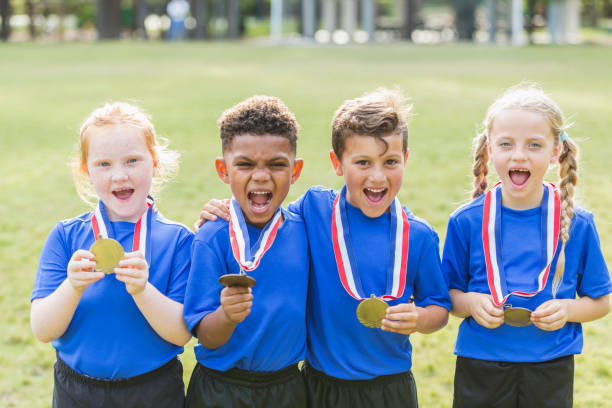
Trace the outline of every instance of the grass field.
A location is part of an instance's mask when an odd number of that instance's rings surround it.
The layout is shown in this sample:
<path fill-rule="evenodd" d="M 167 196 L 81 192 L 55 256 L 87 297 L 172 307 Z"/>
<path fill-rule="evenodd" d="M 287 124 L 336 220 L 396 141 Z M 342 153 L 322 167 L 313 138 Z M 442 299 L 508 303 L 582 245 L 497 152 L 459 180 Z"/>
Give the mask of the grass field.
<path fill-rule="evenodd" d="M 580 204 L 594 212 L 607 262 L 612 262 L 612 163 L 610 159 L 612 136 L 612 48 L 586 47 L 552 47 L 500 48 L 465 46 L 421 47 L 398 45 L 336 48 L 281 48 L 223 44 L 100 43 L 96 44 L 0 44 L 0 323 L 0 407 L 47 407 L 51 402 L 53 348 L 34 339 L 29 326 L 29 300 L 41 247 L 48 232 L 58 220 L 69 218 L 87 210 L 74 191 L 67 163 L 81 122 L 90 111 L 107 101 L 130 100 L 142 105 L 153 117 L 159 134 L 171 139 L 171 146 L 182 152 L 181 170 L 176 180 L 162 192 L 159 207 L 167 217 L 191 226 L 203 202 L 211 197 L 226 197 L 229 191 L 216 177 L 212 161 L 220 150 L 215 122 L 222 110 L 253 93 L 279 95 L 295 113 L 302 127 L 297 153 L 306 160 L 303 176 L 290 193 L 289 200 L 298 197 L 309 185 L 322 184 L 340 188 L 342 181 L 332 173 L 326 154 L 330 147 L 330 118 L 341 101 L 380 86 L 399 85 L 414 102 L 409 144 L 412 149 L 399 199 L 419 216 L 429 221 L 444 239 L 447 216 L 469 196 L 472 138 L 489 104 L 505 88 L 524 80 L 539 81 L 576 124 L 569 134 L 581 142 Z M 445 329 L 431 335 L 414 335 L 414 369 L 422 408 L 450 407 L 454 366 L 453 345 L 459 320 L 453 318 Z M 609 346 L 612 317 L 585 325 L 585 352 L 576 359 L 575 407 L 610 407 L 609 392 L 612 381 L 612 350 Z M 194 362 L 191 342 L 183 356 L 187 381 Z"/>

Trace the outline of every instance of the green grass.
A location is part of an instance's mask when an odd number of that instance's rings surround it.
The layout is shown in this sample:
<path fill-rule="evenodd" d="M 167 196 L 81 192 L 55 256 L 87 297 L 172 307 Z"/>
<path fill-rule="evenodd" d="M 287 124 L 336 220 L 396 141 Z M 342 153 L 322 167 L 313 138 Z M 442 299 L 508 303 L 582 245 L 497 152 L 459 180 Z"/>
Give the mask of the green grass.
<path fill-rule="evenodd" d="M 463 46 L 423 47 L 401 45 L 310 48 L 249 47 L 239 44 L 100 43 L 96 44 L 0 44 L 0 256 L 0 368 L 0 405 L 6 407 L 47 407 L 51 402 L 53 348 L 34 339 L 29 327 L 29 300 L 40 251 L 48 232 L 56 222 L 88 210 L 75 194 L 67 164 L 81 122 L 90 111 L 107 101 L 128 100 L 136 102 L 152 114 L 159 134 L 170 138 L 172 147 L 183 152 L 180 176 L 163 191 L 158 205 L 166 216 L 191 226 L 204 200 L 228 195 L 227 187 L 216 178 L 213 160 L 220 150 L 215 121 L 224 109 L 253 93 L 279 95 L 295 113 L 302 127 L 297 153 L 306 160 L 303 176 L 290 192 L 289 199 L 297 198 L 309 185 L 322 184 L 339 188 L 343 181 L 333 174 L 326 155 L 330 147 L 330 118 L 342 101 L 379 86 L 399 85 L 411 97 L 415 110 L 410 125 L 410 154 L 400 200 L 435 227 L 443 240 L 447 216 L 468 197 L 470 186 L 471 140 L 489 104 L 503 89 L 524 80 L 539 81 L 576 124 L 569 134 L 580 141 L 582 153 L 579 203 L 594 212 L 607 262 L 612 261 L 612 165 L 611 160 L 612 98 L 612 48 L 586 47 L 528 47 L 524 48 Z M 414 368 L 422 408 L 451 406 L 454 359 L 452 352 L 458 321 L 452 318 L 447 328 L 431 335 L 414 335 Z M 576 363 L 575 400 L 577 407 L 609 407 L 608 394 L 612 376 L 612 355 L 606 340 L 612 329 L 610 317 L 585 325 L 585 350 Z M 192 342 L 183 355 L 187 380 L 194 363 Z"/>

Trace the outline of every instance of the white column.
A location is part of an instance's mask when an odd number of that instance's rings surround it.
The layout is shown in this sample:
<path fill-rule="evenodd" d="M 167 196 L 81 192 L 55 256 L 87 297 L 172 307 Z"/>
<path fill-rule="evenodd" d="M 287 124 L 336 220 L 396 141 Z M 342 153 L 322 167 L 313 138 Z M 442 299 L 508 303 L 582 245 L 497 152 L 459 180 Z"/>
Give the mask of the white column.
<path fill-rule="evenodd" d="M 270 36 L 272 40 L 279 41 L 282 39 L 283 8 L 283 0 L 271 0 L 270 13 Z"/>
<path fill-rule="evenodd" d="M 375 0 L 361 0 L 361 29 L 368 33 L 368 37 L 371 42 L 374 39 L 375 29 L 376 13 Z"/>
<path fill-rule="evenodd" d="M 570 43 L 575 44 L 580 42 L 580 37 L 579 33 L 580 27 L 580 0 L 566 0 L 566 41 Z"/>
<path fill-rule="evenodd" d="M 342 29 L 344 30 L 352 36 L 356 28 L 357 15 L 356 0 L 342 0 L 341 21 Z"/>
<path fill-rule="evenodd" d="M 523 29 L 524 14 L 523 9 L 523 0 L 512 0 L 512 16 L 511 20 L 512 30 L 512 44 L 516 46 L 524 44 L 525 41 Z"/>
<path fill-rule="evenodd" d="M 315 15 L 316 0 L 302 0 L 302 18 L 303 32 L 304 36 L 309 38 L 313 38 L 316 28 L 316 13 Z"/>
<path fill-rule="evenodd" d="M 336 27 L 336 0 L 322 0 L 323 27 L 326 30 L 331 34 L 335 31 Z"/>

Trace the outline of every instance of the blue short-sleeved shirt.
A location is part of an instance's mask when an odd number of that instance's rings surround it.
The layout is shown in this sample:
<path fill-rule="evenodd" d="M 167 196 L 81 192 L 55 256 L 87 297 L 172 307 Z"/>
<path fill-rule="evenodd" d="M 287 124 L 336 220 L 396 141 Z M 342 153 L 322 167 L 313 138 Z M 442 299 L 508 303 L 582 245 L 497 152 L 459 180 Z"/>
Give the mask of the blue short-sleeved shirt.
<path fill-rule="evenodd" d="M 276 371 L 296 363 L 304 358 L 306 346 L 306 325 L 305 320 L 309 267 L 308 244 L 302 219 L 298 216 L 283 210 L 284 221 L 278 229 L 275 241 L 262 258 L 258 267 L 248 274 L 257 280 L 252 290 L 253 302 L 250 314 L 237 325 L 229 341 L 217 349 L 208 349 L 198 343 L 194 349 L 197 360 L 206 367 L 221 371 L 233 368 L 259 372 Z M 197 233 L 192 246 L 192 262 L 185 300 L 184 315 L 188 328 L 195 334 L 196 325 L 208 314 L 220 307 L 220 293 L 223 288 L 218 282 L 219 276 L 230 273 L 240 273 L 239 265 L 234 259 L 230 244 L 228 222 L 220 220 L 205 223 Z M 251 244 L 255 243 L 260 232 L 257 228 L 247 225 Z"/>
<path fill-rule="evenodd" d="M 62 360 L 77 372 L 96 378 L 115 379 L 132 377 L 158 368 L 183 351 L 183 347 L 177 346 L 162 339 L 149 324 L 126 289 L 124 283 L 117 280 L 113 273 L 90 286 L 84 291 L 73 317 L 65 333 L 52 342 Z M 182 303 L 190 264 L 190 248 L 193 235 L 185 226 L 167 220 L 156 210 L 151 221 L 151 258 L 149 268 L 149 282 L 170 299 Z M 89 249 L 94 241 L 91 225 L 91 212 L 75 218 L 60 222 L 51 231 L 43 248 L 31 300 L 48 296 L 67 278 L 67 265 L 73 253 L 79 249 Z M 135 224 L 128 222 L 111 222 L 115 239 L 120 242 L 126 252 L 131 252 Z"/>
<path fill-rule="evenodd" d="M 408 336 L 365 327 L 357 320 L 356 311 L 359 301 L 350 296 L 342 286 L 338 273 L 332 245 L 331 226 L 333 203 L 338 192 L 322 187 L 312 187 L 299 199 L 287 208 L 302 215 L 305 221 L 311 252 L 311 280 L 309 289 L 307 323 L 308 327 L 308 341 L 307 360 L 314 368 L 334 377 L 351 380 L 361 380 L 410 370 L 412 349 Z M 405 294 L 400 298 L 387 303 L 391 305 L 408 302 L 413 295 L 416 306 L 438 305 L 450 310 L 450 299 L 447 286 L 441 274 L 438 241 L 437 235 L 430 226 L 407 211 L 410 226 L 409 249 Z M 390 214 L 386 213 L 376 218 L 370 218 L 347 202 L 347 213 L 351 240 L 364 291 L 377 296 L 385 294 L 388 261 L 390 255 Z"/>
<path fill-rule="evenodd" d="M 580 323 L 568 323 L 561 329 L 554 331 L 543 331 L 532 324 L 526 327 L 514 327 L 504 324 L 495 329 L 487 329 L 479 324 L 470 317 L 461 322 L 454 353 L 461 356 L 492 361 L 521 362 L 541 362 L 568 355 L 580 353 L 582 349 L 582 329 Z M 460 208 L 450 216 L 443 256 L 442 268 L 451 288 L 467 292 L 490 293 L 487 280 L 482 238 L 482 226 L 484 195 Z M 507 277 L 508 291 L 520 290 L 529 292 L 537 290 L 537 278 L 545 265 L 545 245 L 541 237 L 541 207 L 520 211 L 502 207 L 501 221 L 503 266 Z M 565 271 L 562 283 L 557 294 L 557 298 L 574 298 L 578 296 L 600 297 L 612 292 L 612 284 L 600 246 L 592 214 L 577 207 L 570 228 L 570 235 L 565 247 Z M 530 298 L 511 295 L 505 304 L 535 310 L 539 305 L 552 298 L 552 279 L 556 266 L 556 257 L 551 266 L 551 274 L 543 291 Z"/>

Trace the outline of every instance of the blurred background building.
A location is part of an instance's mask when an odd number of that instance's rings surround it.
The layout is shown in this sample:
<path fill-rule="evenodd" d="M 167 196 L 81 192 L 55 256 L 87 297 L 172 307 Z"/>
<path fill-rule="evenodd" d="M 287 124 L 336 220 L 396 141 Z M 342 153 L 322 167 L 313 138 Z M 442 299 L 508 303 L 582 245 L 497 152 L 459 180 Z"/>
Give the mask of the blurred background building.
<path fill-rule="evenodd" d="M 411 41 L 417 43 L 433 43 L 462 41 L 503 44 L 604 42 L 612 45 L 612 0 L 181 0 L 189 7 L 185 19 L 171 19 L 167 0 L 0 0 L 0 36 L 3 40 L 18 41 L 42 40 L 83 41 L 129 38 L 149 39 L 226 40 L 256 40 L 283 43 L 331 43 L 338 44 L 397 41 Z"/>

